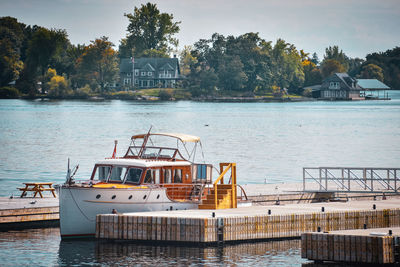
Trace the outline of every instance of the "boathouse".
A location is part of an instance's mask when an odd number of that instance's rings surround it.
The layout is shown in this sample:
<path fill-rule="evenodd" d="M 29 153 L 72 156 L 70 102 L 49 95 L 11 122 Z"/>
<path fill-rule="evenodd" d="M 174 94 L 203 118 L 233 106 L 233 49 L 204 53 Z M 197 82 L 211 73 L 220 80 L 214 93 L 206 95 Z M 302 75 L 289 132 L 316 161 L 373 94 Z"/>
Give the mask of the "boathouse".
<path fill-rule="evenodd" d="M 321 99 L 338 100 L 361 100 L 365 98 L 360 96 L 360 91 L 363 89 L 358 85 L 357 80 L 351 77 L 346 73 L 335 73 L 329 77 L 324 80 L 319 89 L 314 96 Z"/>
<path fill-rule="evenodd" d="M 139 88 L 155 88 L 153 87 L 162 88 L 175 87 L 177 81 L 182 79 L 183 77 L 180 72 L 178 58 L 174 57 L 175 58 L 134 58 L 136 59 L 125 58 L 121 59 L 120 66 L 120 83 L 121 87 L 126 89 Z"/>
<path fill-rule="evenodd" d="M 361 95 L 367 99 L 389 99 L 388 95 L 386 91 L 392 89 L 382 82 L 376 79 L 357 79 L 357 84 L 362 88 Z"/>

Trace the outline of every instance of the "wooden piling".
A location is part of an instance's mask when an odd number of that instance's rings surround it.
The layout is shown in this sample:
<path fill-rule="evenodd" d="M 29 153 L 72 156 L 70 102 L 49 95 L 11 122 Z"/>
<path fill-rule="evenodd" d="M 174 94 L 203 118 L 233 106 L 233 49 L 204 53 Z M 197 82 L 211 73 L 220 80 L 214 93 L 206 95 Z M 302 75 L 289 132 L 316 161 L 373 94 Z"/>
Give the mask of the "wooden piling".
<path fill-rule="evenodd" d="M 322 232 L 353 229 L 363 229 L 365 223 L 369 228 L 378 227 L 400 227 L 400 209 L 385 209 L 383 210 L 376 210 L 336 211 L 320 213 L 307 213 L 279 214 L 275 215 L 261 214 L 246 216 L 239 216 L 211 217 L 207 216 L 199 217 L 178 216 L 174 217 L 173 214 L 152 216 L 144 213 L 126 214 L 98 215 L 96 219 L 96 238 L 113 239 L 142 240 L 147 241 L 153 240 L 171 242 L 214 243 L 219 241 L 230 242 L 240 241 L 298 237 L 305 232 L 315 232 L 319 227 Z M 337 236 L 315 240 L 319 236 L 311 236 L 310 240 L 305 236 L 306 243 L 317 244 L 319 241 L 322 245 L 315 248 L 323 251 L 324 258 L 328 257 L 331 249 L 338 252 L 334 254 L 334 259 L 340 261 L 352 261 L 356 258 L 360 258 L 357 246 L 363 242 L 371 242 L 351 237 Z M 369 249 L 368 245 L 364 245 L 363 250 Z"/>
<path fill-rule="evenodd" d="M 301 256 L 310 260 L 321 261 L 328 261 L 354 263 L 383 264 L 392 264 L 397 263 L 395 257 L 395 244 L 394 239 L 400 235 L 400 228 L 391 228 L 397 235 L 388 235 L 389 228 L 352 230 L 340 231 L 336 231 L 328 233 L 315 232 L 311 233 L 303 233 L 301 236 Z"/>

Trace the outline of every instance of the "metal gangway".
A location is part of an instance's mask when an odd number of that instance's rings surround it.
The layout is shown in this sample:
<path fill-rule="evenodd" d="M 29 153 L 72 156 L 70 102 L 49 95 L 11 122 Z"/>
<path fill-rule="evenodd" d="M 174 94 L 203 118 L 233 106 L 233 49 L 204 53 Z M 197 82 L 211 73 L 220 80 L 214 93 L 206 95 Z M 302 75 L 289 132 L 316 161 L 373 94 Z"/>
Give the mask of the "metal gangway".
<path fill-rule="evenodd" d="M 303 167 L 303 191 L 324 192 L 349 192 L 394 193 L 398 193 L 400 188 L 400 168 L 382 168 L 360 167 Z"/>

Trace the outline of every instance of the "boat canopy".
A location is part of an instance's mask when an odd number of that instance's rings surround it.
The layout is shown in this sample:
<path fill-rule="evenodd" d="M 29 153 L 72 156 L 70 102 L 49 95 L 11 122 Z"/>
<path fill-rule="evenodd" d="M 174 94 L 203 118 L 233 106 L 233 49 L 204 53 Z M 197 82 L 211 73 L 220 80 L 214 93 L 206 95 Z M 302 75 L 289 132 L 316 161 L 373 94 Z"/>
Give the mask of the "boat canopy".
<path fill-rule="evenodd" d="M 160 136 L 165 136 L 175 138 L 179 140 L 184 143 L 189 142 L 191 142 L 196 143 L 200 141 L 200 138 L 196 136 L 184 134 L 176 133 L 150 133 L 149 136 L 157 135 Z M 131 139 L 133 140 L 138 139 L 142 139 L 149 134 L 140 134 L 138 135 L 133 135 Z"/>

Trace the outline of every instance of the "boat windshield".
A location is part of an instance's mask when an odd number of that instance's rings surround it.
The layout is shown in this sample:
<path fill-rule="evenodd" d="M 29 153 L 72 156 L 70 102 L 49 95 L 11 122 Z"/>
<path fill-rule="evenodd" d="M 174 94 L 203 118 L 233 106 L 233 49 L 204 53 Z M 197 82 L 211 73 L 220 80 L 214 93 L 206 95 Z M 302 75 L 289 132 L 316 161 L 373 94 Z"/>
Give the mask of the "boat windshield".
<path fill-rule="evenodd" d="M 103 181 L 103 182 L 107 181 L 107 179 L 109 175 L 111 168 L 111 166 L 97 166 L 94 174 L 92 180 L 96 180 Z"/>
<path fill-rule="evenodd" d="M 126 175 L 125 182 L 127 183 L 131 183 L 138 184 L 140 181 L 142 173 L 142 169 L 138 168 L 129 168 L 127 173 Z"/>

